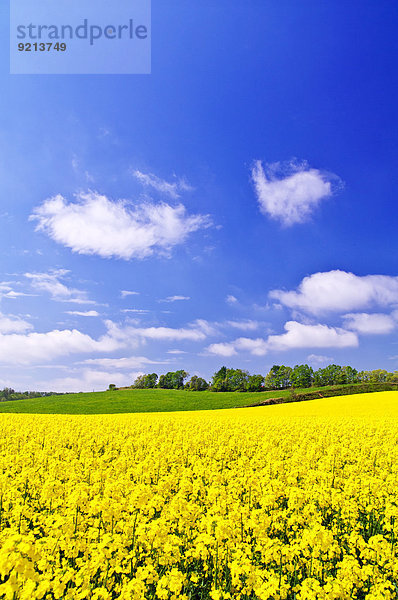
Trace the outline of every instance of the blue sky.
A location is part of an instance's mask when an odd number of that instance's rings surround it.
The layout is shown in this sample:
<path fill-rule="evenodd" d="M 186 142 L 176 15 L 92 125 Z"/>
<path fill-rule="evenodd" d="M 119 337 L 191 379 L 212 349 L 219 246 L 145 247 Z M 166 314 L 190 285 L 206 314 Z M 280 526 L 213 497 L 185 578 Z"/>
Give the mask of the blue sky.
<path fill-rule="evenodd" d="M 6 50 L 9 13 L 1 6 L 2 35 L 0 117 L 0 223 L 1 227 L 0 318 L 0 387 L 68 391 L 105 389 L 109 383 L 128 386 L 139 373 L 182 369 L 208 377 L 223 364 L 265 374 L 273 364 L 311 363 L 315 368 L 334 362 L 362 368 L 398 369 L 398 285 L 396 232 L 398 63 L 398 5 L 394 2 L 201 1 L 186 0 L 152 4 L 152 75 L 10 76 Z"/>

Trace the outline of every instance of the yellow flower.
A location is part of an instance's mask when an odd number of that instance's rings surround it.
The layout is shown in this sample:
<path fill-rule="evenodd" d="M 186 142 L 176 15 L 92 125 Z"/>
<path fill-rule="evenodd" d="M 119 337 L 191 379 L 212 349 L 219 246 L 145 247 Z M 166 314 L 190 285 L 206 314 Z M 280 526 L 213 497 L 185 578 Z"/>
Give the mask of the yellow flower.
<path fill-rule="evenodd" d="M 369 600 L 393 600 L 398 571 L 395 552 L 398 535 L 398 511 L 395 492 L 398 487 L 398 393 L 390 392 L 259 408 L 187 413 L 85 416 L 0 414 L 0 577 L 0 598 L 7 600 L 45 600 L 47 596 L 68 600 L 144 600 L 151 596 L 166 600 L 184 600 L 200 589 L 214 600 L 238 599 L 253 595 L 262 600 L 283 600 L 296 594 L 297 600 L 351 600 L 357 596 Z"/>

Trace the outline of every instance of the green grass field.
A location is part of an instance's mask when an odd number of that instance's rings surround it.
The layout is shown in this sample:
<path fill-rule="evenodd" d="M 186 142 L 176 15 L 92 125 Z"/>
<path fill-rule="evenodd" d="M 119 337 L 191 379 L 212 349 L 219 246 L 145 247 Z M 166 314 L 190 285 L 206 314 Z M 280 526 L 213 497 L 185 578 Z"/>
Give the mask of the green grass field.
<path fill-rule="evenodd" d="M 182 390 L 176 390 L 154 389 L 142 390 L 122 389 L 124 390 L 57 395 L 38 398 L 0 402 L 0 413 L 64 414 L 103 414 L 186 411 L 237 408 L 260 404 L 271 398 L 286 398 L 286 401 L 293 401 L 290 390 L 276 390 L 261 392 L 194 392 Z M 324 396 L 363 392 L 380 391 L 391 387 L 382 387 L 375 385 L 365 388 L 359 384 L 348 386 L 326 386 L 318 388 L 298 389 L 294 392 L 302 397 L 295 397 L 297 401 L 311 399 L 304 395 L 317 396 L 317 392 Z M 398 389 L 395 384 L 391 389 Z"/>
<path fill-rule="evenodd" d="M 240 407 L 257 403 L 272 398 L 288 395 L 288 390 L 251 393 L 227 392 L 220 393 L 210 392 L 192 392 L 180 390 L 149 389 L 151 390 L 126 390 L 70 394 L 25 400 L 18 400 L 0 403 L 0 413 L 72 414 L 105 414 L 120 413 L 207 410 Z"/>

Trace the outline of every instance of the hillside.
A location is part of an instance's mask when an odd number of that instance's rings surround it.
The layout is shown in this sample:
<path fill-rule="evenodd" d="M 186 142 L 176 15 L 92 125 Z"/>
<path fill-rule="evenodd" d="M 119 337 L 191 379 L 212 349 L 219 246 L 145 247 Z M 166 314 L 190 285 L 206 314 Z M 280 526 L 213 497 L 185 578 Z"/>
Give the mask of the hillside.
<path fill-rule="evenodd" d="M 173 390 L 157 389 L 139 390 L 127 389 L 111 391 L 68 394 L 10 401 L 6 402 L 0 402 L 0 413 L 64 414 L 105 414 L 210 410 L 236 408 L 272 403 L 310 400 L 316 397 L 323 397 L 375 391 L 381 391 L 387 389 L 396 389 L 396 385 L 382 384 L 365 385 L 361 384 L 341 386 L 325 386 L 320 388 L 296 389 L 293 396 L 290 390 L 274 390 L 263 392 L 225 392 L 219 393 L 206 391 L 200 392 L 192 392 L 184 390 Z"/>
<path fill-rule="evenodd" d="M 288 396 L 288 390 L 251 393 L 227 392 L 223 393 L 207 392 L 192 392 L 181 390 L 165 390 L 161 389 L 135 390 L 125 390 L 69 394 L 0 403 L 0 412 L 5 413 L 71 414 L 102 414 L 181 411 L 221 409 L 226 408 L 242 407 L 264 401 L 269 398 Z"/>

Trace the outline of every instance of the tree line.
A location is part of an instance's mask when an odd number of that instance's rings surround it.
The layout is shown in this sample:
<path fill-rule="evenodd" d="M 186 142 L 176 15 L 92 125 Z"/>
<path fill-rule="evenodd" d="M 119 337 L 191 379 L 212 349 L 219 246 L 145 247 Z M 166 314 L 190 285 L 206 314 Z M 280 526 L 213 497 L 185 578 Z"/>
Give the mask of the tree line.
<path fill-rule="evenodd" d="M 398 383 L 398 372 L 391 373 L 385 370 L 379 369 L 368 371 L 359 371 L 350 366 L 342 366 L 334 364 L 315 370 L 307 364 L 291 367 L 283 365 L 273 365 L 269 372 L 264 376 L 260 374 L 251 374 L 246 370 L 229 368 L 222 366 L 212 377 L 211 381 L 207 381 L 201 377 L 194 375 L 188 380 L 189 374 L 183 370 L 167 373 L 159 376 L 155 373 L 141 375 L 136 379 L 131 387 L 135 389 L 151 389 L 155 388 L 200 391 L 208 390 L 217 392 L 234 391 L 245 391 L 252 392 L 270 390 L 278 390 L 292 388 L 304 388 L 361 383 L 380 383 L 391 382 Z M 116 389 L 115 385 L 111 384 L 108 389 Z"/>
<path fill-rule="evenodd" d="M 6 387 L 0 391 L 0 402 L 24 399 L 28 399 L 53 395 L 56 393 L 52 392 L 39 392 L 33 391 L 17 392 L 12 388 Z"/>

